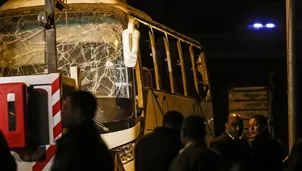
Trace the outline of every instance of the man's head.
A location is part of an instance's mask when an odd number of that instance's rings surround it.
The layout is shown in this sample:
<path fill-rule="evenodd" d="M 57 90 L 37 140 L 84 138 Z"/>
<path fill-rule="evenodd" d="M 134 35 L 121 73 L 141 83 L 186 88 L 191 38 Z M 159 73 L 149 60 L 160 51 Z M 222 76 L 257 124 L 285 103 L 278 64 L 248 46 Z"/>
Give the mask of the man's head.
<path fill-rule="evenodd" d="M 204 143 L 204 139 L 206 134 L 205 129 L 204 119 L 202 117 L 194 115 L 191 115 L 184 119 L 182 126 L 181 133 L 181 139 L 184 144 L 185 144 L 191 141 L 200 142 Z"/>
<path fill-rule="evenodd" d="M 70 127 L 75 126 L 85 121 L 91 121 L 94 117 L 96 111 L 97 103 L 96 98 L 90 93 L 86 91 L 74 91 L 67 96 L 63 104 L 62 115 L 62 122 L 63 126 L 67 128 Z"/>
<path fill-rule="evenodd" d="M 240 115 L 238 114 L 232 114 L 228 115 L 227 121 L 225 125 L 225 128 L 228 133 L 232 136 L 236 138 L 240 137 L 242 135 L 243 129 L 243 121 Z"/>
<path fill-rule="evenodd" d="M 265 132 L 268 131 L 268 126 L 267 119 L 262 115 L 254 115 L 250 118 L 249 123 L 249 137 L 252 138 L 253 138 L 260 135 Z"/>
<path fill-rule="evenodd" d="M 163 119 L 163 127 L 179 130 L 180 130 L 182 122 L 183 122 L 183 117 L 181 113 L 176 111 L 170 111 L 166 113 Z"/>

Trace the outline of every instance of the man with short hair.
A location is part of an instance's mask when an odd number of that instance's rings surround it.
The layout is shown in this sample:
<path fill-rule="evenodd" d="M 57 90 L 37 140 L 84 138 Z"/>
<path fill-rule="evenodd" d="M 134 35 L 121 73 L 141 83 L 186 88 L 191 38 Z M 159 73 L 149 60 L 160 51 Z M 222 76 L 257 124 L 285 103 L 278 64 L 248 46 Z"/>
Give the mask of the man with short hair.
<path fill-rule="evenodd" d="M 163 126 L 157 128 L 151 133 L 143 137 L 138 143 L 135 149 L 135 153 L 136 157 L 135 162 L 135 171 L 167 171 L 172 161 L 177 155 L 179 151 L 182 147 L 182 144 L 180 140 L 180 131 L 181 125 L 183 118 L 182 114 L 176 111 L 170 111 L 165 114 L 163 121 Z"/>
<path fill-rule="evenodd" d="M 243 132 L 243 121 L 242 117 L 238 114 L 231 114 L 227 117 L 227 121 L 225 125 L 225 132 L 221 135 L 213 140 L 210 144 L 210 148 L 211 148 L 219 153 L 224 159 L 226 163 L 226 169 L 231 170 L 231 169 L 241 171 L 246 171 L 247 162 L 249 159 L 251 155 L 251 150 L 248 141 L 244 138 L 242 134 Z"/>
<path fill-rule="evenodd" d="M 184 119 L 182 126 L 181 133 L 181 140 L 185 146 L 174 160 L 169 169 L 169 171 L 219 171 L 223 170 L 223 161 L 221 157 L 216 153 L 207 147 L 205 141 L 205 136 L 206 136 L 204 120 L 201 116 L 192 115 Z"/>
<path fill-rule="evenodd" d="M 66 170 L 75 171 L 113 171 L 114 167 L 113 158 L 111 154 L 102 140 L 99 132 L 95 126 L 93 120 L 96 110 L 97 106 L 97 102 L 95 97 L 90 93 L 86 91 L 75 91 L 70 94 L 63 105 L 62 116 L 62 121 L 63 127 L 67 129 L 67 133 L 63 134 L 63 135 L 57 142 L 57 151 L 55 156 L 53 165 L 51 171 L 68 171 Z"/>
<path fill-rule="evenodd" d="M 268 126 L 267 119 L 265 116 L 261 115 L 254 115 L 250 118 L 249 123 L 249 137 L 251 140 L 252 153 L 251 164 L 250 164 L 253 168 L 253 170 L 262 171 L 268 171 L 266 170 L 275 171 L 282 171 L 282 164 L 283 160 L 286 156 L 286 155 L 281 145 L 277 140 L 272 137 L 268 130 Z"/>

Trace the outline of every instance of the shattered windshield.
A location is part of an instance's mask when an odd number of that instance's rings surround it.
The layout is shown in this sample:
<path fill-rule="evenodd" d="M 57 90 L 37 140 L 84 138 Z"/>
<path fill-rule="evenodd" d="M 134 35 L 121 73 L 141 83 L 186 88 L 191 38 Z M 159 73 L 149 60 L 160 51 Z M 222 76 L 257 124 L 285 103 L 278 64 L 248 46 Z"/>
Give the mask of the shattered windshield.
<path fill-rule="evenodd" d="M 81 84 L 83 89 L 93 92 L 98 98 L 105 97 L 131 98 L 131 70 L 126 67 L 123 62 L 122 38 L 123 24 L 121 20 L 112 13 L 96 12 L 84 12 L 73 12 L 59 13 L 56 18 L 57 38 L 58 69 L 61 73 L 69 75 L 69 66 L 77 66 L 81 68 L 82 73 Z M 0 16 L 0 73 L 4 76 L 29 75 L 44 74 L 47 72 L 46 67 L 44 30 L 37 22 L 37 14 L 26 14 L 28 15 L 4 16 Z"/>

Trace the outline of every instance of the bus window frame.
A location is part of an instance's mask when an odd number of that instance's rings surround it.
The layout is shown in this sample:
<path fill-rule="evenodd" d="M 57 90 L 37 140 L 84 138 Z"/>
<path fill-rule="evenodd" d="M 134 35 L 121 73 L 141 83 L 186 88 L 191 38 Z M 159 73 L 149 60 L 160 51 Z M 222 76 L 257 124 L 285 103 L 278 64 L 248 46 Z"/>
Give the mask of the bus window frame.
<path fill-rule="evenodd" d="M 208 78 L 208 74 L 207 65 L 204 52 L 201 49 L 200 52 L 196 53 L 198 54 L 198 58 L 196 60 L 196 64 L 197 66 L 200 65 L 200 70 L 197 69 L 198 72 L 201 72 L 202 76 L 202 80 L 198 81 L 198 85 L 199 87 L 199 82 L 200 82 L 206 86 L 208 86 L 208 87 L 210 91 L 210 86 Z M 209 100 L 211 98 L 211 94 L 208 90 L 205 98 L 205 100 Z"/>
<path fill-rule="evenodd" d="M 161 90 L 160 79 L 159 74 L 158 63 L 157 59 L 156 46 L 154 35 L 153 28 L 148 26 L 150 28 L 149 35 L 150 41 L 151 43 L 152 53 L 154 68 L 156 87 L 157 90 Z"/>
<path fill-rule="evenodd" d="M 139 51 L 137 62 L 135 68 L 134 67 L 135 72 L 135 76 L 136 84 L 135 83 L 138 98 L 137 103 L 138 105 L 136 106 L 140 109 L 143 109 L 144 107 L 143 90 L 143 85 L 144 87 L 142 80 L 143 79 L 142 76 L 142 61 L 141 56 L 140 49 L 138 49 Z"/>
<path fill-rule="evenodd" d="M 197 70 L 196 69 L 195 55 L 194 52 L 192 44 L 191 46 L 190 44 L 189 48 L 191 60 L 192 65 L 193 73 L 195 88 L 197 93 L 200 94 L 198 86 Z"/>
<path fill-rule="evenodd" d="M 180 62 L 182 76 L 183 86 L 184 92 L 184 96 L 188 96 L 187 88 L 186 77 L 185 66 L 183 56 L 181 41 L 178 39 L 177 43 L 178 49 L 179 58 Z"/>
<path fill-rule="evenodd" d="M 140 46 L 139 45 L 138 52 L 138 56 L 137 61 L 135 67 L 131 70 L 133 70 L 133 77 L 136 77 L 134 78 L 133 79 L 133 96 L 134 96 L 133 100 L 134 108 L 134 114 L 136 119 L 137 117 L 137 109 L 143 109 L 144 107 L 143 91 L 142 70 L 142 62 L 140 50 Z M 137 28 L 139 23 L 135 17 L 129 16 L 128 17 L 128 21 L 131 19 L 135 20 L 135 23 L 137 23 L 135 26 L 135 28 Z M 137 106 L 135 105 L 136 103 L 137 101 Z M 137 100 L 136 98 L 137 95 Z"/>
<path fill-rule="evenodd" d="M 175 93 L 174 84 L 173 72 L 172 65 L 171 61 L 170 48 L 168 37 L 168 36 L 165 32 L 164 35 L 165 33 L 164 41 L 166 54 L 167 60 L 167 65 L 169 74 L 170 84 L 171 93 L 175 94 L 173 93 Z"/>
<path fill-rule="evenodd" d="M 164 29 L 159 26 L 155 25 L 151 21 L 151 23 L 135 16 L 130 15 L 137 21 L 141 24 L 146 25 L 149 29 L 149 35 L 150 43 L 152 54 L 154 68 L 155 86 L 155 90 L 163 91 L 161 88 L 157 56 L 156 50 L 156 46 L 154 34 L 154 30 L 161 32 L 165 35 L 165 44 L 166 54 L 167 58 L 170 57 L 170 61 L 171 63 L 171 58 L 169 38 L 167 37 L 171 36 L 177 40 L 177 47 L 181 70 L 183 86 L 184 93 L 180 95 L 181 96 L 191 97 L 188 95 L 186 79 L 186 74 L 182 49 L 182 43 L 186 43 L 189 47 L 190 59 L 192 63 L 192 69 L 196 92 L 200 95 L 199 86 L 199 81 L 201 81 L 209 86 L 207 69 L 205 61 L 205 56 L 202 49 L 201 45 L 187 40 L 174 34 L 174 33 Z M 202 74 L 206 77 L 202 80 L 198 80 L 197 74 L 198 70 L 198 59 L 201 58 L 202 66 L 201 74 Z M 174 80 L 172 83 L 171 81 L 170 71 L 169 75 L 171 91 L 168 93 L 175 94 L 175 89 Z M 194 54 L 194 49 L 198 49 L 200 52 Z M 173 74 L 173 69 L 171 69 L 172 73 L 172 79 L 174 79 Z M 208 91 L 207 98 L 210 94 L 210 91 Z M 173 66 L 172 62 L 170 66 Z M 140 76 L 143 78 L 143 75 Z M 168 70 L 169 72 L 169 67 Z"/>
<path fill-rule="evenodd" d="M 202 63 L 202 73 L 204 74 L 204 78 L 203 82 L 208 85 L 209 84 L 208 77 L 207 64 L 205 59 L 205 55 L 203 51 L 201 51 L 200 55 L 199 55 L 201 59 Z"/>

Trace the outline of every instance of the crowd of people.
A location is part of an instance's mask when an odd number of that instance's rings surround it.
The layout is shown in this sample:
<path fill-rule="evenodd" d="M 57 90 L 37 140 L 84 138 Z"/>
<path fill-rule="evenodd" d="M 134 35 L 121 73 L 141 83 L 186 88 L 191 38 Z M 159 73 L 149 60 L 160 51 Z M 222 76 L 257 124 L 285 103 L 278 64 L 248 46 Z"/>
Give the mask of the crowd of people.
<path fill-rule="evenodd" d="M 243 135 L 243 118 L 238 114 L 232 114 L 228 115 L 225 125 L 225 131 L 219 136 L 207 144 L 205 140 L 206 133 L 205 128 L 205 122 L 202 117 L 195 115 L 190 115 L 189 117 L 181 119 L 182 114 L 176 111 L 169 111 L 165 116 L 163 122 L 163 126 L 158 128 L 152 133 L 142 138 L 136 146 L 136 161 L 135 170 L 138 171 L 218 171 L 281 171 L 285 170 L 292 171 L 297 171 L 301 170 L 301 166 L 302 139 L 297 142 L 289 156 L 287 156 L 279 142 L 273 138 L 269 132 L 267 120 L 263 115 L 253 115 L 249 120 L 249 126 L 247 135 Z M 285 158 L 288 158 L 288 167 L 285 167 L 284 162 Z"/>
<path fill-rule="evenodd" d="M 247 136 L 243 134 L 243 120 L 239 114 L 230 114 L 227 118 L 225 125 L 225 132 L 208 143 L 205 140 L 206 134 L 205 121 L 202 117 L 193 114 L 185 118 L 180 112 L 174 111 L 169 111 L 164 116 L 162 126 L 157 128 L 151 133 L 144 136 L 140 139 L 135 147 L 135 171 L 253 171 L 281 171 L 284 169 L 283 164 L 284 159 L 287 158 L 288 171 L 301 171 L 302 159 L 302 139 L 298 140 L 292 149 L 291 153 L 287 156 L 283 150 L 279 142 L 272 137 L 268 130 L 268 124 L 266 118 L 261 115 L 253 115 L 249 121 L 249 127 Z M 114 167 L 113 156 L 100 137 L 99 132 L 96 128 L 93 121 L 97 106 L 96 98 L 91 93 L 84 91 L 77 91 L 71 93 L 66 99 L 63 105 L 62 114 L 62 124 L 67 131 L 57 142 L 57 151 L 50 171 L 113 171 Z M 17 166 L 14 157 L 11 155 L 9 147 L 3 135 L 0 130 L 0 170 L 7 171 L 17 171 Z"/>

